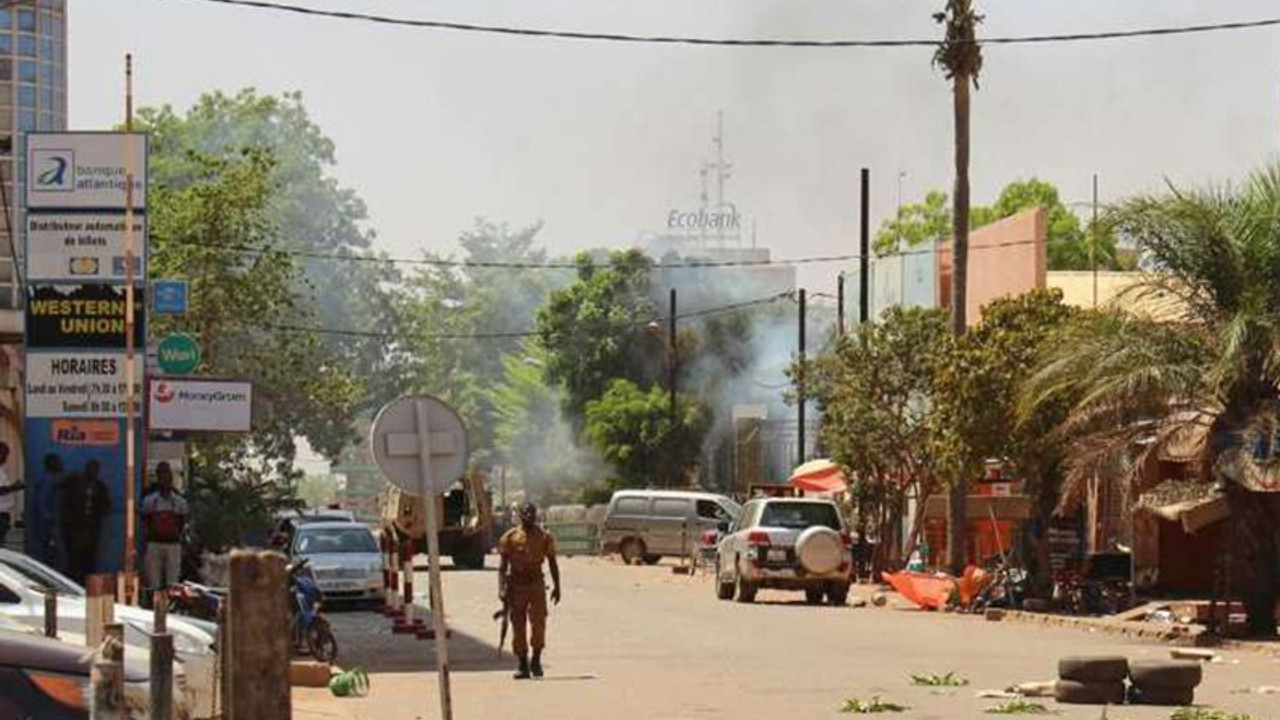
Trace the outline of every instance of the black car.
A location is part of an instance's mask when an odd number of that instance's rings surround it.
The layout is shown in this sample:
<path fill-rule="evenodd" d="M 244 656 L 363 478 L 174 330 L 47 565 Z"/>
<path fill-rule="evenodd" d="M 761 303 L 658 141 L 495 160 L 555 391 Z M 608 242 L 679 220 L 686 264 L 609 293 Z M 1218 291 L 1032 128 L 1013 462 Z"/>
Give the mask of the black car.
<path fill-rule="evenodd" d="M 87 720 L 89 716 L 89 691 L 91 656 L 86 648 L 32 634 L 0 629 L 0 720 Z M 126 682 L 133 688 L 146 687 L 147 674 L 126 662 Z"/>

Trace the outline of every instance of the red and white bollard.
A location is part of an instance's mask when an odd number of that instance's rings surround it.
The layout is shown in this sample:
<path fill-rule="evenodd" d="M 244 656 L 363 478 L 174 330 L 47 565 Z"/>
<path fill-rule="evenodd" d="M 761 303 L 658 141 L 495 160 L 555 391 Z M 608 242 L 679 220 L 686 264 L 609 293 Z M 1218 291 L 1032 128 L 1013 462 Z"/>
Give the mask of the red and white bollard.
<path fill-rule="evenodd" d="M 404 576 L 403 583 L 403 597 L 402 612 L 397 618 L 392 632 L 410 634 L 416 633 L 416 626 L 422 624 L 422 619 L 414 619 L 413 596 L 413 558 L 415 554 L 415 545 L 412 538 L 407 538 L 403 545 L 403 554 L 400 559 Z"/>
<path fill-rule="evenodd" d="M 402 612 L 401 598 L 399 594 L 399 579 L 397 566 L 398 550 L 398 545 L 393 534 L 386 540 L 386 554 L 384 558 L 384 594 L 385 600 L 383 610 L 383 614 L 388 617 L 399 617 Z"/>

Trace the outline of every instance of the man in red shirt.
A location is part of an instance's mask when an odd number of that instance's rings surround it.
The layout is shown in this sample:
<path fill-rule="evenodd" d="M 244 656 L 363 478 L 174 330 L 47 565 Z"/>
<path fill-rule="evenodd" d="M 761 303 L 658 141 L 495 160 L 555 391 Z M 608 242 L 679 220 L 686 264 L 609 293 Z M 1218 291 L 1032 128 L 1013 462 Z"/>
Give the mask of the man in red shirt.
<path fill-rule="evenodd" d="M 142 509 L 146 546 L 145 561 L 148 588 L 153 591 L 169 588 L 180 581 L 181 559 L 181 536 L 189 510 L 186 501 L 174 488 L 171 466 L 166 462 L 160 462 L 156 469 L 156 488 L 143 500 Z"/>

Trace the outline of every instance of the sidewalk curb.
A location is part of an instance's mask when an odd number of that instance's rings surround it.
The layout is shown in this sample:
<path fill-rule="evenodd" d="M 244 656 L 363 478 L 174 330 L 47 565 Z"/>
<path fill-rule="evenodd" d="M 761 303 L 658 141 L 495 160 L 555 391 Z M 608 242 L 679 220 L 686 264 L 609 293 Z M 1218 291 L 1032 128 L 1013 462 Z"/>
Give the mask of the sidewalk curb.
<path fill-rule="evenodd" d="M 1034 613 L 1022 610 L 1009 610 L 1005 617 L 1006 621 L 1049 627 L 1067 628 L 1116 635 L 1133 639 L 1161 642 L 1177 646 L 1212 647 L 1253 652 L 1268 656 L 1280 657 L 1280 647 L 1262 643 L 1228 639 L 1214 640 L 1206 635 L 1203 627 L 1156 625 L 1147 623 L 1118 621 L 1105 618 L 1091 618 Z"/>

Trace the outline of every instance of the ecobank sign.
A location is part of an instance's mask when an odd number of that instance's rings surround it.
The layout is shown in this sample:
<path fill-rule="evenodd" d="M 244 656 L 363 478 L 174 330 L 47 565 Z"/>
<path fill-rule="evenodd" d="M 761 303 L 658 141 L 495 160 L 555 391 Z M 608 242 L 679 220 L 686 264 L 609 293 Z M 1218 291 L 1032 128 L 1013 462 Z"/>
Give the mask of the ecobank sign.
<path fill-rule="evenodd" d="M 124 210 L 127 205 L 128 177 L 132 173 L 134 210 L 141 210 L 146 204 L 147 135 L 143 134 L 97 133 L 73 133 L 43 134 L 35 133 L 27 136 L 27 208 L 34 209 Z"/>

